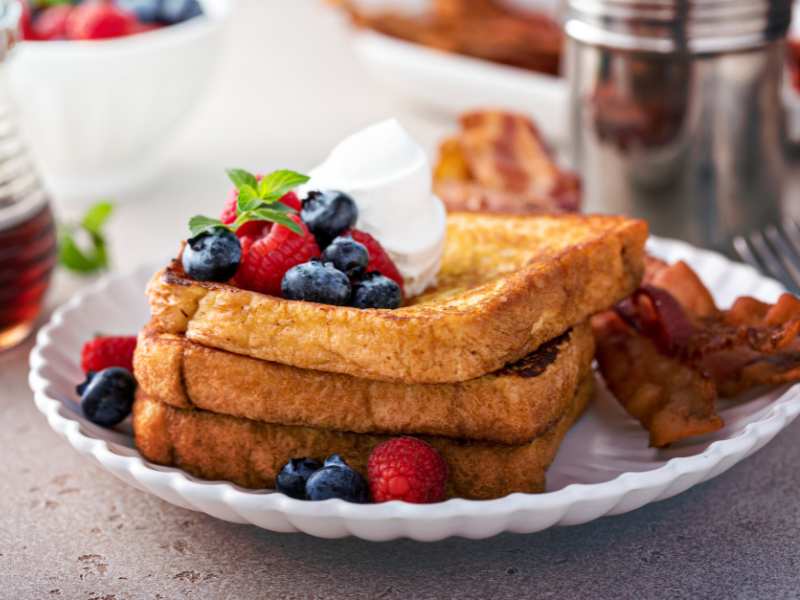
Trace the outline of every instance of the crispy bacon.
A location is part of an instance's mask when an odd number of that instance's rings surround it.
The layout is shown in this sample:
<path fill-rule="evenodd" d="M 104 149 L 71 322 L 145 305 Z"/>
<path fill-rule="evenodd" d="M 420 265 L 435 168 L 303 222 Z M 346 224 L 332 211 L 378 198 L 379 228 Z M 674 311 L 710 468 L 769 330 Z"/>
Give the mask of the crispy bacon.
<path fill-rule="evenodd" d="M 446 139 L 441 145 L 434 177 L 434 189 L 450 210 L 481 211 L 520 214 L 574 212 L 580 208 L 580 179 L 572 173 L 564 171 L 557 165 L 534 124 L 525 117 L 508 112 L 484 110 L 467 113 L 460 118 L 462 131 L 458 136 Z"/>
<path fill-rule="evenodd" d="M 713 381 L 701 372 L 661 353 L 654 342 L 647 337 L 636 333 L 613 311 L 594 317 L 592 324 L 598 341 L 596 359 L 609 389 L 630 415 L 637 419 L 650 433 L 650 446 L 663 447 L 688 437 L 710 433 L 722 427 L 723 421 L 715 412 L 716 392 Z"/>
<path fill-rule="evenodd" d="M 542 13 L 515 10 L 499 0 L 434 0 L 429 10 L 421 15 L 409 15 L 396 11 L 375 12 L 361 9 L 351 0 L 328 0 L 347 11 L 356 26 L 369 28 L 391 36 L 445 51 L 457 53 L 531 70 L 558 75 L 564 37 L 562 29 L 554 19 Z"/>
<path fill-rule="evenodd" d="M 655 259 L 649 259 L 642 289 L 611 311 L 594 319 L 598 348 L 598 362 L 609 387 L 626 409 L 650 431 L 652 445 L 659 446 L 718 428 L 722 422 L 713 410 L 716 396 L 731 397 L 756 386 L 800 380 L 800 300 L 789 294 L 782 295 L 776 304 L 772 305 L 747 297 L 739 298 L 729 310 L 720 310 L 698 276 L 682 261 L 671 266 Z"/>

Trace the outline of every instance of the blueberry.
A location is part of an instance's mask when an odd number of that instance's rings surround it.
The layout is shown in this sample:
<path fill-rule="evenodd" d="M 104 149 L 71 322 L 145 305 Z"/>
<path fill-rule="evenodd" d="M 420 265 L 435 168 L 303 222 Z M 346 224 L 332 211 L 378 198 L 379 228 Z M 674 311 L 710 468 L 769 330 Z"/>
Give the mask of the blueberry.
<path fill-rule="evenodd" d="M 167 24 L 176 24 L 197 16 L 203 14 L 202 8 L 197 0 L 160 0 L 159 20 Z"/>
<path fill-rule="evenodd" d="M 354 226 L 358 218 L 358 210 L 354 201 L 351 197 L 339 191 L 311 191 L 303 202 L 301 213 L 301 218 L 315 237 L 321 249 L 326 248 L 331 241 L 348 229 Z"/>
<path fill-rule="evenodd" d="M 282 293 L 284 298 L 294 300 L 301 300 L 342 306 L 349 302 L 351 287 L 348 277 L 342 272 L 338 270 L 330 263 L 323 263 L 317 260 L 313 260 L 309 262 L 294 266 L 285 273 L 281 286 Z"/>
<path fill-rule="evenodd" d="M 365 271 L 369 261 L 369 254 L 366 246 L 348 237 L 336 237 L 325 250 L 322 255 L 322 260 L 326 262 L 331 262 L 339 270 L 345 273 L 351 278 L 360 277 Z"/>
<path fill-rule="evenodd" d="M 88 385 L 83 386 L 81 397 L 81 408 L 83 413 L 91 422 L 104 427 L 111 427 L 121 422 L 131 413 L 137 383 L 132 374 L 126 369 L 118 367 L 112 367 L 100 371 L 90 378 Z"/>
<path fill-rule="evenodd" d="M 91 371 L 86 372 L 86 379 L 81 383 L 76 386 L 76 391 L 79 396 L 82 396 L 84 392 L 95 376 L 97 372 Z"/>
<path fill-rule="evenodd" d="M 346 501 L 360 503 L 368 502 L 369 498 L 368 487 L 365 480 L 360 474 L 349 467 L 337 465 L 329 465 L 315 472 L 308 480 L 306 486 L 306 497 L 310 500 L 324 500 L 332 498 L 338 498 Z"/>
<path fill-rule="evenodd" d="M 210 233 L 203 233 L 188 240 L 183 252 L 182 262 L 185 272 L 192 278 L 198 281 L 210 281 L 223 282 L 229 280 L 236 272 L 240 263 L 242 254 L 239 240 L 233 232 L 222 228 L 216 228 Z"/>
<path fill-rule="evenodd" d="M 293 458 L 284 466 L 277 476 L 276 481 L 276 489 L 288 496 L 298 499 L 306 499 L 305 490 L 307 479 L 316 471 L 323 467 L 318 461 L 307 458 Z"/>
<path fill-rule="evenodd" d="M 372 272 L 367 274 L 361 281 L 356 282 L 353 286 L 351 303 L 354 307 L 363 309 L 371 308 L 396 309 L 402 304 L 402 293 L 400 287 L 395 281 L 376 272 Z"/>
<path fill-rule="evenodd" d="M 139 21 L 145 23 L 151 23 L 159 21 L 160 17 L 161 4 L 161 0 L 116 0 L 115 4 L 124 10 L 134 13 Z"/>
<path fill-rule="evenodd" d="M 324 460 L 324 467 L 332 466 L 336 466 L 349 467 L 342 457 L 338 454 L 333 454 Z"/>

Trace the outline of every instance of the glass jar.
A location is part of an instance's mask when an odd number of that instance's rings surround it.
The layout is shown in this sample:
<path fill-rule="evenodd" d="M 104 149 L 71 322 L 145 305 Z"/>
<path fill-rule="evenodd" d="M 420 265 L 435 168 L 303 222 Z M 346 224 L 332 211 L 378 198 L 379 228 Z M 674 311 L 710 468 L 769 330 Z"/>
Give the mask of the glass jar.
<path fill-rule="evenodd" d="M 21 342 L 32 330 L 41 311 L 55 264 L 57 252 L 56 229 L 48 198 L 18 136 L 15 114 L 8 101 L 5 77 L 5 63 L 13 58 L 12 50 L 18 39 L 18 27 L 21 10 L 16 0 L 0 0 L 0 352 Z"/>

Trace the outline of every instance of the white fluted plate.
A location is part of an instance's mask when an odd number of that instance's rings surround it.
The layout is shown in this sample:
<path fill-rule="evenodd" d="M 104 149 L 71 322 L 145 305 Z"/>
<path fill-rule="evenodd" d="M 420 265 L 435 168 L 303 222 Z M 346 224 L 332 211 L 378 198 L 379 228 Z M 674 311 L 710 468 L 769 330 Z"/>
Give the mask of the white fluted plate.
<path fill-rule="evenodd" d="M 541 494 L 514 494 L 491 502 L 456 499 L 433 505 L 415 505 L 399 502 L 369 505 L 350 504 L 339 500 L 305 503 L 268 490 L 253 492 L 225 482 L 202 481 L 180 470 L 158 466 L 145 461 L 134 448 L 128 422 L 111 431 L 95 426 L 81 416 L 74 387 L 83 377 L 78 363 L 81 344 L 95 331 L 132 334 L 147 322 L 148 310 L 142 289 L 155 269 L 152 265 L 125 275 L 112 275 L 58 309 L 39 334 L 31 358 L 30 382 L 37 406 L 55 431 L 67 439 L 72 446 L 127 483 L 176 505 L 224 519 L 282 532 L 300 531 L 327 539 L 351 535 L 370 540 L 388 540 L 404 537 L 431 542 L 453 536 L 484 538 L 504 532 L 534 532 L 556 525 L 585 523 L 602 516 L 620 514 L 675 495 L 720 474 L 765 445 L 800 413 L 800 386 L 785 386 L 722 404 L 721 413 L 727 425 L 721 431 L 666 450 L 649 448 L 647 433 L 628 417 L 602 387 L 595 402 L 569 433 L 548 475 L 548 492 Z M 775 281 L 763 277 L 751 268 L 676 240 L 651 240 L 651 250 L 669 261 L 684 259 L 697 270 L 722 306 L 728 306 L 739 295 L 750 295 L 773 302 L 784 289 Z"/>

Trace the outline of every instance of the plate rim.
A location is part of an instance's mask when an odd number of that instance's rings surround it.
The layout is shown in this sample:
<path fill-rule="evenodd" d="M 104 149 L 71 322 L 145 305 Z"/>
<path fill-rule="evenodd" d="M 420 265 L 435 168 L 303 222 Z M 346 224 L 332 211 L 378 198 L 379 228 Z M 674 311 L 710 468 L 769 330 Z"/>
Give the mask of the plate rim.
<path fill-rule="evenodd" d="M 607 514 L 620 514 L 672 496 L 718 475 L 767 443 L 800 413 L 800 383 L 787 386 L 758 419 L 749 422 L 729 437 L 711 442 L 702 452 L 688 456 L 674 457 L 654 469 L 624 472 L 609 480 L 597 483 L 573 483 L 555 491 L 538 494 L 515 493 L 494 500 L 471 500 L 456 498 L 435 504 L 419 505 L 397 501 L 375 504 L 353 504 L 337 499 L 315 502 L 297 500 L 271 490 L 248 490 L 227 481 L 210 481 L 197 478 L 176 467 L 166 467 L 149 462 L 134 448 L 120 452 L 111 447 L 116 443 L 82 432 L 81 421 L 61 414 L 60 408 L 66 405 L 49 391 L 52 382 L 41 372 L 47 367 L 46 351 L 57 345 L 52 335 L 58 332 L 72 312 L 80 309 L 87 299 L 108 292 L 108 288 L 127 279 L 137 277 L 148 278 L 155 270 L 151 264 L 143 264 L 134 269 L 107 275 L 78 293 L 54 311 L 49 321 L 38 333 L 30 358 L 29 382 L 37 408 L 44 414 L 51 428 L 82 454 L 92 456 L 108 471 L 130 484 L 130 480 L 122 475 L 123 471 L 131 475 L 140 489 L 153 493 L 148 487 L 154 485 L 166 486 L 183 497 L 192 496 L 205 501 L 218 500 L 246 522 L 257 524 L 243 514 L 240 506 L 258 500 L 260 512 L 281 512 L 292 527 L 301 529 L 295 519 L 309 518 L 322 519 L 337 518 L 367 524 L 388 521 L 433 523 L 443 520 L 506 518 L 501 528 L 476 535 L 459 531 L 439 536 L 405 530 L 381 539 L 403 537 L 431 541 L 455 535 L 484 538 L 505 531 L 517 531 L 507 523 L 516 514 L 563 509 L 550 525 L 530 529 L 536 531 L 561 523 L 577 503 L 612 502 L 602 513 L 573 521 L 577 523 L 586 522 Z M 687 242 L 650 236 L 653 244 L 677 247 L 683 252 L 708 254 L 731 264 L 748 267 L 759 280 L 781 285 L 748 266 L 731 260 L 718 253 L 693 246 Z M 629 492 L 655 491 L 656 496 L 630 508 L 615 512 Z M 699 476 L 686 488 L 669 493 L 668 487 L 682 477 Z M 348 534 L 371 539 L 348 528 Z M 151 478 L 147 486 L 139 480 L 144 476 Z M 735 459 L 729 464 L 723 464 L 729 457 Z M 202 504 L 200 510 L 211 514 Z"/>

